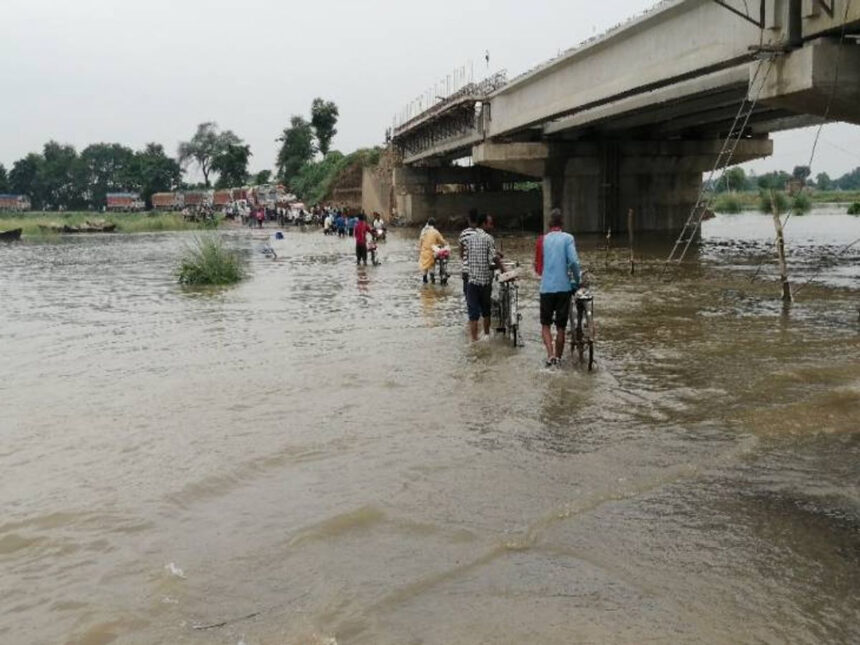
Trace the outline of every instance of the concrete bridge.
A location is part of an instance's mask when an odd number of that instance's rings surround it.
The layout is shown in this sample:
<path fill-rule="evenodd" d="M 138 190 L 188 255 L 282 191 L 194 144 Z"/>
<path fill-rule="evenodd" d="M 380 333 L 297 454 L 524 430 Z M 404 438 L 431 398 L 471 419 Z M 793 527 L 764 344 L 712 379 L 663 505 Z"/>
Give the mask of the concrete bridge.
<path fill-rule="evenodd" d="M 462 215 L 470 204 L 501 216 L 520 214 L 527 209 L 548 214 L 550 207 L 561 207 L 571 228 L 581 233 L 625 229 L 627 209 L 634 208 L 638 230 L 673 231 L 681 228 L 700 192 L 703 173 L 712 170 L 742 106 L 749 117 L 741 121 L 736 152 L 724 165 L 734 165 L 773 153 L 769 133 L 837 119 L 860 124 L 860 0 L 665 0 L 646 13 L 504 84 L 470 85 L 395 126 L 391 139 L 403 159 L 393 178 L 397 211 L 416 222 L 430 216 Z M 457 179 L 439 172 L 456 160 L 470 157 L 475 166 L 456 170 Z M 527 195 L 513 187 L 539 179 L 543 189 Z"/>

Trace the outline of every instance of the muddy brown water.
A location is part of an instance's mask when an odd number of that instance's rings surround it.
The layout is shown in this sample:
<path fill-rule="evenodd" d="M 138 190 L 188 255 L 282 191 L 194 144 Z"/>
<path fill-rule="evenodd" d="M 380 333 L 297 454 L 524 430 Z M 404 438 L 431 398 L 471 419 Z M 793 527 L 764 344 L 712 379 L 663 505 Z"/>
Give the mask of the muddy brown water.
<path fill-rule="evenodd" d="M 469 346 L 458 279 L 446 288 L 420 285 L 416 273 L 414 231 L 396 231 L 381 248 L 382 265 L 356 270 L 350 242 L 289 230 L 274 263 L 258 252 L 264 233 L 236 229 L 223 235 L 249 258 L 252 277 L 232 289 L 188 291 L 171 275 L 188 233 L 78 237 L 0 247 L 0 643 L 100 645 L 111 643 L 231 644 L 674 643 L 854 643 L 860 641 L 860 405 L 859 248 L 832 257 L 860 234 L 860 218 L 822 212 L 793 220 L 786 230 L 794 279 L 815 278 L 787 311 L 780 305 L 771 262 L 751 281 L 772 233 L 770 218 L 755 215 L 721 216 L 705 225 L 704 240 L 685 270 L 666 282 L 658 270 L 667 244 L 641 240 L 636 275 L 629 277 L 622 243 L 606 254 L 599 239 L 579 239 L 580 252 L 594 273 L 599 338 L 595 373 L 571 363 L 551 372 L 541 367 L 535 278 L 522 279 L 523 347 L 516 350 L 499 341 Z M 530 262 L 533 236 L 505 234 L 500 240 L 508 257 Z"/>

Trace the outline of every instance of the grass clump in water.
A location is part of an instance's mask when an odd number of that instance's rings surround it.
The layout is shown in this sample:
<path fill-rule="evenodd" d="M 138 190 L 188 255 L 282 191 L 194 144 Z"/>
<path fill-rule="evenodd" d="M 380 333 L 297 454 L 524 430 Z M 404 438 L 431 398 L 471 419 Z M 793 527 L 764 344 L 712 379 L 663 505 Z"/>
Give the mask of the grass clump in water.
<path fill-rule="evenodd" d="M 847 213 L 851 215 L 860 215 L 860 202 L 855 202 L 848 206 L 848 208 Z"/>
<path fill-rule="evenodd" d="M 715 212 L 732 214 L 740 213 L 744 207 L 737 193 L 732 192 L 730 193 L 722 193 L 715 198 L 713 202 L 713 209 Z"/>
<path fill-rule="evenodd" d="M 761 212 L 769 214 L 773 212 L 773 199 L 775 199 L 776 205 L 776 211 L 779 213 L 784 213 L 790 208 L 791 203 L 788 197 L 782 192 L 772 192 L 764 190 L 760 192 L 759 205 L 759 209 Z"/>
<path fill-rule="evenodd" d="M 799 215 L 807 214 L 812 209 L 812 200 L 806 192 L 800 192 L 792 198 L 791 208 L 794 215 Z"/>
<path fill-rule="evenodd" d="M 181 284 L 190 285 L 227 285 L 236 283 L 244 277 L 245 271 L 242 261 L 236 253 L 226 248 L 220 238 L 214 237 L 196 238 L 193 245 L 189 247 L 181 261 L 178 271 L 178 279 Z"/>

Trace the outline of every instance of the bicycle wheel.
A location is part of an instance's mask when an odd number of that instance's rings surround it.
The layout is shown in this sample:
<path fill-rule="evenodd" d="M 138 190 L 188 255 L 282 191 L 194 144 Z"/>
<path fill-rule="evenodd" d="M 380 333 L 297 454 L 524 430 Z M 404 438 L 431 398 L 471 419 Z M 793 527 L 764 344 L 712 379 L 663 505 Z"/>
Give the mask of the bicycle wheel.
<path fill-rule="evenodd" d="M 588 369 L 590 372 L 593 368 L 594 362 L 594 351 L 595 329 L 593 314 L 590 308 L 585 308 L 585 319 L 583 327 L 584 328 L 585 344 L 587 345 L 588 363 Z"/>

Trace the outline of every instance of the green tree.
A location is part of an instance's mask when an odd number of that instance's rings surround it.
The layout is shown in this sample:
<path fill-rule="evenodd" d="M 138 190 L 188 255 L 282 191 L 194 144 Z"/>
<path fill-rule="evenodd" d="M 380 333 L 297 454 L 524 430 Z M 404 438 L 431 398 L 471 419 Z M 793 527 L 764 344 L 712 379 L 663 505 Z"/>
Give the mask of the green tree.
<path fill-rule="evenodd" d="M 44 204 L 44 196 L 39 181 L 41 167 L 44 163 L 42 156 L 36 153 L 30 153 L 25 157 L 16 161 L 9 173 L 10 192 L 29 196 L 33 208 L 42 208 Z"/>
<path fill-rule="evenodd" d="M 85 205 L 86 201 L 80 190 L 81 184 L 79 158 L 73 146 L 61 144 L 52 140 L 44 145 L 42 156 L 44 160 L 39 170 L 38 177 L 38 183 L 43 192 L 44 206 L 50 208 L 76 208 Z"/>
<path fill-rule="evenodd" d="M 832 190 L 833 186 L 833 182 L 829 176 L 826 172 L 821 172 L 816 177 L 816 185 L 819 190 Z"/>
<path fill-rule="evenodd" d="M 0 193 L 8 193 L 10 190 L 10 186 L 7 171 L 3 164 L 0 164 Z"/>
<path fill-rule="evenodd" d="M 290 127 L 284 129 L 282 136 L 278 139 L 282 144 L 278 154 L 276 164 L 278 177 L 284 185 L 289 185 L 292 178 L 296 175 L 303 164 L 311 160 L 314 154 L 313 135 L 312 125 L 302 117 L 293 115 L 291 119 Z"/>
<path fill-rule="evenodd" d="M 191 163 L 195 163 L 204 176 L 204 185 L 207 189 L 211 185 L 209 177 L 213 169 L 213 164 L 218 157 L 222 155 L 229 146 L 241 145 L 242 141 L 230 130 L 219 132 L 216 122 L 206 122 L 198 125 L 195 135 L 187 142 L 180 142 L 178 149 L 179 162 L 184 167 Z"/>
<path fill-rule="evenodd" d="M 801 181 L 801 182 L 805 182 L 807 178 L 811 175 L 811 170 L 809 166 L 795 166 L 792 172 L 792 177 Z"/>
<path fill-rule="evenodd" d="M 856 190 L 860 189 L 860 167 L 858 167 L 853 170 L 841 176 L 836 182 L 839 188 L 843 190 Z"/>
<path fill-rule="evenodd" d="M 261 185 L 270 183 L 272 178 L 272 170 L 265 169 L 260 171 L 254 176 L 253 181 L 254 185 Z"/>
<path fill-rule="evenodd" d="M 318 144 L 318 148 L 323 156 L 327 155 L 330 149 L 331 140 L 337 132 L 335 128 L 338 119 L 339 113 L 337 105 L 331 101 L 325 101 L 321 98 L 315 98 L 312 103 L 311 112 L 311 125 L 315 134 Z"/>
<path fill-rule="evenodd" d="M 717 192 L 732 191 L 742 191 L 747 190 L 749 186 L 746 174 L 743 168 L 736 166 L 725 170 L 721 178 L 717 183 Z"/>
<path fill-rule="evenodd" d="M 132 169 L 133 185 L 135 189 L 139 191 L 148 208 L 151 207 L 151 197 L 154 193 L 171 191 L 180 187 L 182 176 L 182 169 L 177 161 L 167 156 L 162 145 L 155 143 L 148 143 L 143 150 L 135 152 Z"/>
<path fill-rule="evenodd" d="M 220 174 L 216 183 L 216 188 L 227 188 L 246 184 L 248 173 L 247 166 L 251 154 L 249 145 L 229 144 L 212 160 L 212 170 Z"/>
<path fill-rule="evenodd" d="M 793 177 L 784 171 L 774 171 L 759 176 L 757 182 L 760 189 L 767 190 L 773 189 L 776 190 L 784 190 L 786 182 Z"/>
<path fill-rule="evenodd" d="M 116 143 L 112 144 L 101 143 L 90 145 L 81 152 L 79 163 L 79 171 L 75 176 L 80 183 L 77 192 L 84 197 L 90 205 L 99 208 L 106 205 L 106 194 L 110 192 L 122 192 L 135 188 L 134 165 L 134 152 L 129 148 Z"/>

